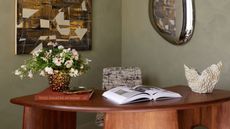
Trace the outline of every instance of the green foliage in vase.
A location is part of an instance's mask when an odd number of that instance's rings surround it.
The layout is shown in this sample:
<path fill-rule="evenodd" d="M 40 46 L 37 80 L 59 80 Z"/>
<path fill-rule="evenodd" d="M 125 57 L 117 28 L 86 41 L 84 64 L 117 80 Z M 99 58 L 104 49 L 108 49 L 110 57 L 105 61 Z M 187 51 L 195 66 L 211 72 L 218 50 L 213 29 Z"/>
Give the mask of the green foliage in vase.
<path fill-rule="evenodd" d="M 89 62 L 91 62 L 91 60 L 87 59 L 82 59 L 81 55 L 74 49 L 69 48 L 65 49 L 62 45 L 58 46 L 53 44 L 52 47 L 51 47 L 40 49 L 33 53 L 33 54 L 32 58 L 25 61 L 25 64 L 15 71 L 15 75 L 17 75 L 21 78 L 27 77 L 32 78 L 34 73 L 38 73 L 42 76 L 50 75 L 54 74 L 55 71 L 57 71 L 69 74 L 72 77 L 76 77 L 81 75 L 85 73 L 89 68 Z"/>

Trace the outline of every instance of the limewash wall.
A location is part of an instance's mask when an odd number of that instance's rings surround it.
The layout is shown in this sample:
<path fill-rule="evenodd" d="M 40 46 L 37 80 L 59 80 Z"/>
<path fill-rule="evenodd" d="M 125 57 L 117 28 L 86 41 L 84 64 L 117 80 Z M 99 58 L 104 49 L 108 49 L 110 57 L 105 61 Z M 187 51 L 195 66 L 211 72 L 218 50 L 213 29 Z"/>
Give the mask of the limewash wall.
<path fill-rule="evenodd" d="M 138 66 L 142 68 L 144 83 L 146 84 L 159 86 L 161 87 L 179 84 L 186 84 L 186 80 L 184 74 L 184 69 L 183 65 L 186 64 L 194 67 L 200 70 L 202 70 L 211 64 L 216 63 L 221 60 L 223 63 L 223 67 L 219 83 L 217 84 L 217 88 L 230 89 L 230 40 L 230 15 L 228 15 L 230 11 L 230 1 L 226 1 L 222 0 L 218 1 L 214 0 L 195 0 L 196 10 L 196 25 L 194 35 L 190 42 L 188 44 L 181 46 L 174 46 L 163 39 L 153 28 L 150 22 L 148 12 L 148 0 L 122 0 L 122 66 Z"/>
<path fill-rule="evenodd" d="M 79 79 L 73 79 L 71 85 L 76 85 L 78 84 L 87 86 L 100 87 L 102 78 L 102 68 L 110 66 L 138 66 L 142 69 L 144 82 L 146 84 L 160 86 L 162 87 L 179 84 L 187 84 L 184 75 L 183 65 L 186 64 L 193 66 L 201 70 L 212 64 L 222 60 L 224 65 L 220 80 L 218 84 L 218 88 L 230 89 L 229 83 L 230 71 L 230 62 L 229 58 L 230 54 L 230 17 L 228 14 L 230 11 L 230 1 L 223 1 L 209 0 L 210 1 L 199 0 L 195 1 L 196 7 L 196 26 L 194 36 L 188 44 L 181 46 L 175 46 L 170 44 L 157 34 L 151 25 L 148 15 L 148 0 L 93 0 L 93 47 L 92 51 L 82 52 L 82 55 L 93 60 L 90 71 L 85 75 Z M 20 129 L 22 121 L 22 107 L 8 103 L 10 98 L 23 95 L 35 93 L 47 87 L 47 78 L 37 77 L 31 80 L 20 80 L 11 73 L 30 56 L 18 56 L 14 55 L 14 0 L 0 0 L 0 42 L 1 46 L 0 51 L 0 104 L 0 129 Z M 95 129 L 94 120 L 95 114 L 89 113 L 82 113 L 78 115 L 79 129 Z"/>
<path fill-rule="evenodd" d="M 29 58 L 30 56 L 26 55 L 20 56 L 14 54 L 14 0 L 0 0 L 0 67 L 0 129 L 21 129 L 22 125 L 22 107 L 17 105 L 10 104 L 9 100 L 14 97 L 19 96 L 31 94 L 38 92 L 48 86 L 48 82 L 46 78 L 40 77 L 36 77 L 33 79 L 20 80 L 19 78 L 13 75 L 13 71 L 21 65 L 24 61 L 24 60 Z M 78 79 L 73 78 L 71 85 L 80 85 L 96 87 L 101 87 L 102 77 L 102 68 L 110 66 L 120 66 L 121 62 L 121 0 L 93 0 L 93 42 L 91 51 L 81 52 L 82 56 L 92 59 L 91 68 L 87 74 L 83 76 Z M 94 119 L 95 114 L 91 113 L 79 113 L 78 125 L 79 129 L 94 129 Z"/>

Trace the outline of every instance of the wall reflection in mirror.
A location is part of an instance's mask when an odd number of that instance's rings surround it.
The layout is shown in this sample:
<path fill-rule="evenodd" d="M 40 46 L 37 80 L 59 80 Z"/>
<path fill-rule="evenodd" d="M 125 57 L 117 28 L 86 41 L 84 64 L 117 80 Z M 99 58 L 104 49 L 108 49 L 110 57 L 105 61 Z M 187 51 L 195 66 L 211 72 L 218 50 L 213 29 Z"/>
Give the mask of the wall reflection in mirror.
<path fill-rule="evenodd" d="M 192 0 L 150 0 L 149 5 L 149 10 L 150 20 L 153 26 L 158 33 L 164 38 L 171 43 L 177 45 L 185 44 L 186 43 L 192 38 L 194 30 L 195 24 L 195 12 L 194 1 Z"/>

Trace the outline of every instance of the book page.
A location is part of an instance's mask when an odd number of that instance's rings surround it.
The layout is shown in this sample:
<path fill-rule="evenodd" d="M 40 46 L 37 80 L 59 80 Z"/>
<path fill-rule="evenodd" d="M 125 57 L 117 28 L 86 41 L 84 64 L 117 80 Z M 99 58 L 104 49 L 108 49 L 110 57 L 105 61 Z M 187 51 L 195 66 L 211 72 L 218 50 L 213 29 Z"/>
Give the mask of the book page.
<path fill-rule="evenodd" d="M 151 98 L 154 100 L 160 100 L 174 98 L 176 98 L 183 97 L 178 93 L 166 90 L 161 88 L 155 87 L 146 86 L 140 85 L 141 86 L 136 86 L 134 89 L 141 92 L 145 92 L 151 95 Z"/>
<path fill-rule="evenodd" d="M 165 90 L 163 91 L 157 92 L 157 93 L 153 95 L 153 99 L 156 100 L 162 100 L 174 98 L 178 98 L 182 97 L 180 94 L 175 92 Z"/>
<path fill-rule="evenodd" d="M 117 87 L 103 93 L 103 96 L 116 103 L 121 104 L 130 103 L 132 101 L 142 98 L 148 99 L 149 101 L 150 96 L 149 94 L 133 90 L 127 87 Z"/>

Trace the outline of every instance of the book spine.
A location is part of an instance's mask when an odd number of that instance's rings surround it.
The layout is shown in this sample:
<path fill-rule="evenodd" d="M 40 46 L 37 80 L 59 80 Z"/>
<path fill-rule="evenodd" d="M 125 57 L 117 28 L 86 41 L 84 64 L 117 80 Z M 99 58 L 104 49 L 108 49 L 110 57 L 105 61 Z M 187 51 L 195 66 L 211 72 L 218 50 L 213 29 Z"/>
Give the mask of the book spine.
<path fill-rule="evenodd" d="M 73 96 L 75 97 L 69 96 L 35 96 L 35 100 L 89 100 L 89 97 L 87 96 L 78 96 L 80 97 Z"/>

